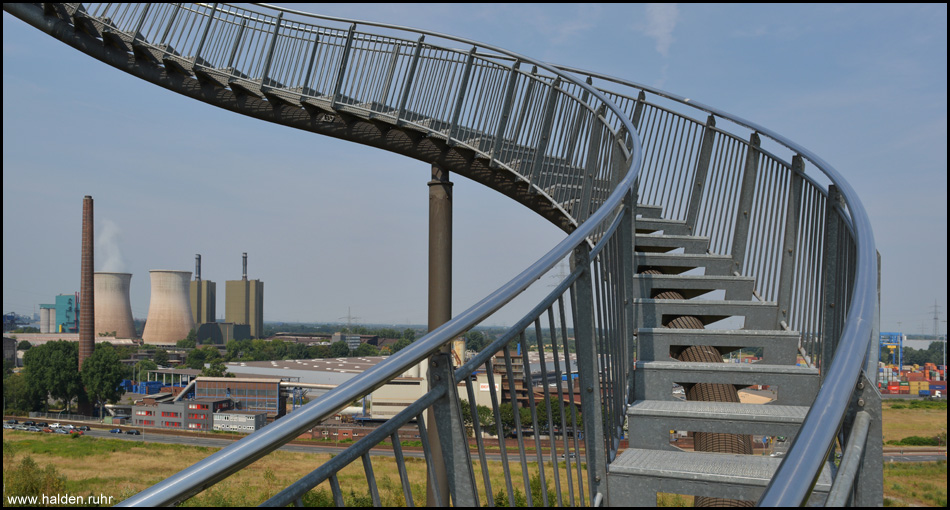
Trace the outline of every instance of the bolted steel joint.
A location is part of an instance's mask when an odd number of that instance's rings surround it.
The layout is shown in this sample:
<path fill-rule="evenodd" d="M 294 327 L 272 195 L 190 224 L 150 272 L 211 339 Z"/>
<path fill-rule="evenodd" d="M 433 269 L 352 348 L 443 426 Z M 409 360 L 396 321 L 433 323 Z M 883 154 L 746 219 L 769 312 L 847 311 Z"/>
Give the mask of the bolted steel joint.
<path fill-rule="evenodd" d="M 864 399 L 860 399 L 857 401 L 857 405 L 860 407 L 864 407 L 865 405 L 865 401 Z"/>

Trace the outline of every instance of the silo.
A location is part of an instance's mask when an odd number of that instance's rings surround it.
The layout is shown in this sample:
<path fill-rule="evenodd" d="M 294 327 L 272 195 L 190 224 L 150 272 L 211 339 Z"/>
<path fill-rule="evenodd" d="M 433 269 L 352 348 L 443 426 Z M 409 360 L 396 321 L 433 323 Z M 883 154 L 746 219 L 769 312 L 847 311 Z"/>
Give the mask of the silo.
<path fill-rule="evenodd" d="M 50 316 L 51 312 L 50 308 L 44 308 L 41 304 L 40 313 L 40 333 L 50 333 L 50 327 L 51 323 Z M 55 314 L 55 308 L 52 313 Z"/>
<path fill-rule="evenodd" d="M 142 336 L 145 344 L 152 344 L 173 345 L 179 340 L 184 339 L 195 326 L 190 303 L 190 271 L 158 270 L 150 270 L 151 287 L 150 302 L 147 320 Z"/>
<path fill-rule="evenodd" d="M 135 337 L 135 331 L 130 302 L 130 281 L 132 276 L 130 273 L 96 272 L 94 276 L 95 314 L 95 332 L 97 337 L 103 334 L 116 333 L 115 338 L 127 339 Z"/>

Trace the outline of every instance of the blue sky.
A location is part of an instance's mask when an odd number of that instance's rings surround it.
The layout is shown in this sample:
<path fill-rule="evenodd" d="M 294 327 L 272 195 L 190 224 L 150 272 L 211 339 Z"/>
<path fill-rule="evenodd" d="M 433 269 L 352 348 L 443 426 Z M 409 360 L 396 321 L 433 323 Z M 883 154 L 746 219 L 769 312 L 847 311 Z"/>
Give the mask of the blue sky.
<path fill-rule="evenodd" d="M 338 321 L 349 312 L 364 323 L 425 323 L 425 270 L 428 167 L 424 164 L 375 149 L 267 124 L 211 107 L 133 78 L 76 51 L 3 13 L 3 312 L 27 313 L 79 287 L 79 257 L 82 196 L 90 194 L 96 199 L 97 268 L 132 272 L 132 306 L 135 316 L 145 318 L 149 301 L 148 269 L 193 269 L 196 252 L 203 256 L 202 277 L 219 283 L 218 311 L 224 314 L 223 281 L 241 278 L 241 252 L 249 252 L 249 277 L 264 280 L 266 321 Z M 542 60 L 593 70 L 668 90 L 763 125 L 812 150 L 837 168 L 856 189 L 870 215 L 883 265 L 881 329 L 931 333 L 935 303 L 945 321 L 947 300 L 947 5 L 497 5 L 313 4 L 293 8 L 332 15 L 417 27 L 485 42 Z M 559 240 L 562 233 L 512 201 L 459 177 L 455 179 L 455 263 L 454 312 L 460 312 L 519 272 Z M 512 312 L 489 321 L 508 325 L 518 318 Z"/>

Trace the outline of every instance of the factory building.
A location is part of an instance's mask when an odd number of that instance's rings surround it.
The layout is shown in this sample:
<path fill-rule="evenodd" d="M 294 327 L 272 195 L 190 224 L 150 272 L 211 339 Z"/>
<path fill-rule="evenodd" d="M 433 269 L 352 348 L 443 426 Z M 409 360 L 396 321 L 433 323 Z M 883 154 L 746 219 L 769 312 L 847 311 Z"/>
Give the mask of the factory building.
<path fill-rule="evenodd" d="M 233 410 L 214 413 L 213 418 L 213 430 L 249 433 L 256 431 L 266 425 L 267 414 L 263 412 L 257 412 L 237 411 Z"/>
<path fill-rule="evenodd" d="M 52 333 L 54 332 L 56 317 L 56 304 L 40 304 L 40 315 L 39 328 L 41 333 Z"/>
<path fill-rule="evenodd" d="M 225 321 L 237 325 L 248 325 L 250 329 L 250 337 L 255 338 L 263 338 L 263 283 L 259 280 L 247 280 L 247 254 L 243 253 L 243 271 L 241 280 L 231 281 L 226 281 L 226 310 Z"/>
<path fill-rule="evenodd" d="M 78 293 L 75 294 L 65 294 L 57 295 L 55 299 L 55 317 L 51 333 L 79 333 L 80 310 Z"/>
<path fill-rule="evenodd" d="M 214 418 L 215 413 L 232 409 L 234 403 L 229 399 L 200 399 L 155 403 L 149 398 L 146 403 L 133 405 L 131 409 L 131 420 L 133 426 L 146 426 L 177 429 L 194 430 L 213 430 Z"/>
<path fill-rule="evenodd" d="M 201 279 L 201 255 L 196 253 L 196 264 L 194 280 L 190 284 L 190 300 L 195 324 L 199 326 L 206 323 L 214 323 L 216 314 L 216 282 Z"/>

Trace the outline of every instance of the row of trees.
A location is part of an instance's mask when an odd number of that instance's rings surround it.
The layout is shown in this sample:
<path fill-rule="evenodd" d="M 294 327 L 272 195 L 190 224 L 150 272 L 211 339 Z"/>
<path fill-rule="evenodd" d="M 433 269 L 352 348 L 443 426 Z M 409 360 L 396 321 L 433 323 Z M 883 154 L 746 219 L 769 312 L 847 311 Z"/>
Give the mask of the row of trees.
<path fill-rule="evenodd" d="M 534 403 L 538 419 L 538 434 L 547 435 L 551 433 L 548 420 L 549 408 L 551 415 L 551 425 L 557 434 L 568 429 L 573 429 L 575 424 L 578 431 L 583 431 L 583 421 L 578 408 L 572 404 L 564 408 L 564 421 L 562 421 L 561 407 L 557 397 L 552 396 L 546 399 L 539 399 Z M 507 437 L 519 430 L 515 418 L 515 408 L 509 401 L 499 405 L 499 417 L 503 434 Z M 497 428 L 494 414 L 490 407 L 477 405 L 476 410 L 479 427 L 482 432 L 493 436 L 497 435 Z M 471 412 L 471 405 L 465 400 L 460 400 L 463 423 L 471 435 L 474 431 L 474 422 Z M 521 407 L 517 410 L 522 430 L 530 428 L 532 423 L 530 407 Z"/>
<path fill-rule="evenodd" d="M 944 342 L 940 341 L 935 341 L 930 343 L 927 349 L 916 349 L 908 347 L 904 347 L 903 352 L 903 365 L 923 365 L 926 363 L 933 363 L 941 366 L 944 362 Z M 880 361 L 889 364 L 894 364 L 898 363 L 898 355 L 896 351 L 892 353 L 891 349 L 881 348 Z"/>
<path fill-rule="evenodd" d="M 84 363 L 81 372 L 78 368 L 78 343 L 60 340 L 31 348 L 24 353 L 24 370 L 19 374 L 5 375 L 3 388 L 6 407 L 23 412 L 42 410 L 48 411 L 50 399 L 61 400 L 68 412 L 74 400 L 82 404 L 116 402 L 124 391 L 119 386 L 130 370 L 121 363 L 120 354 L 110 342 L 97 344 L 92 354 Z"/>

